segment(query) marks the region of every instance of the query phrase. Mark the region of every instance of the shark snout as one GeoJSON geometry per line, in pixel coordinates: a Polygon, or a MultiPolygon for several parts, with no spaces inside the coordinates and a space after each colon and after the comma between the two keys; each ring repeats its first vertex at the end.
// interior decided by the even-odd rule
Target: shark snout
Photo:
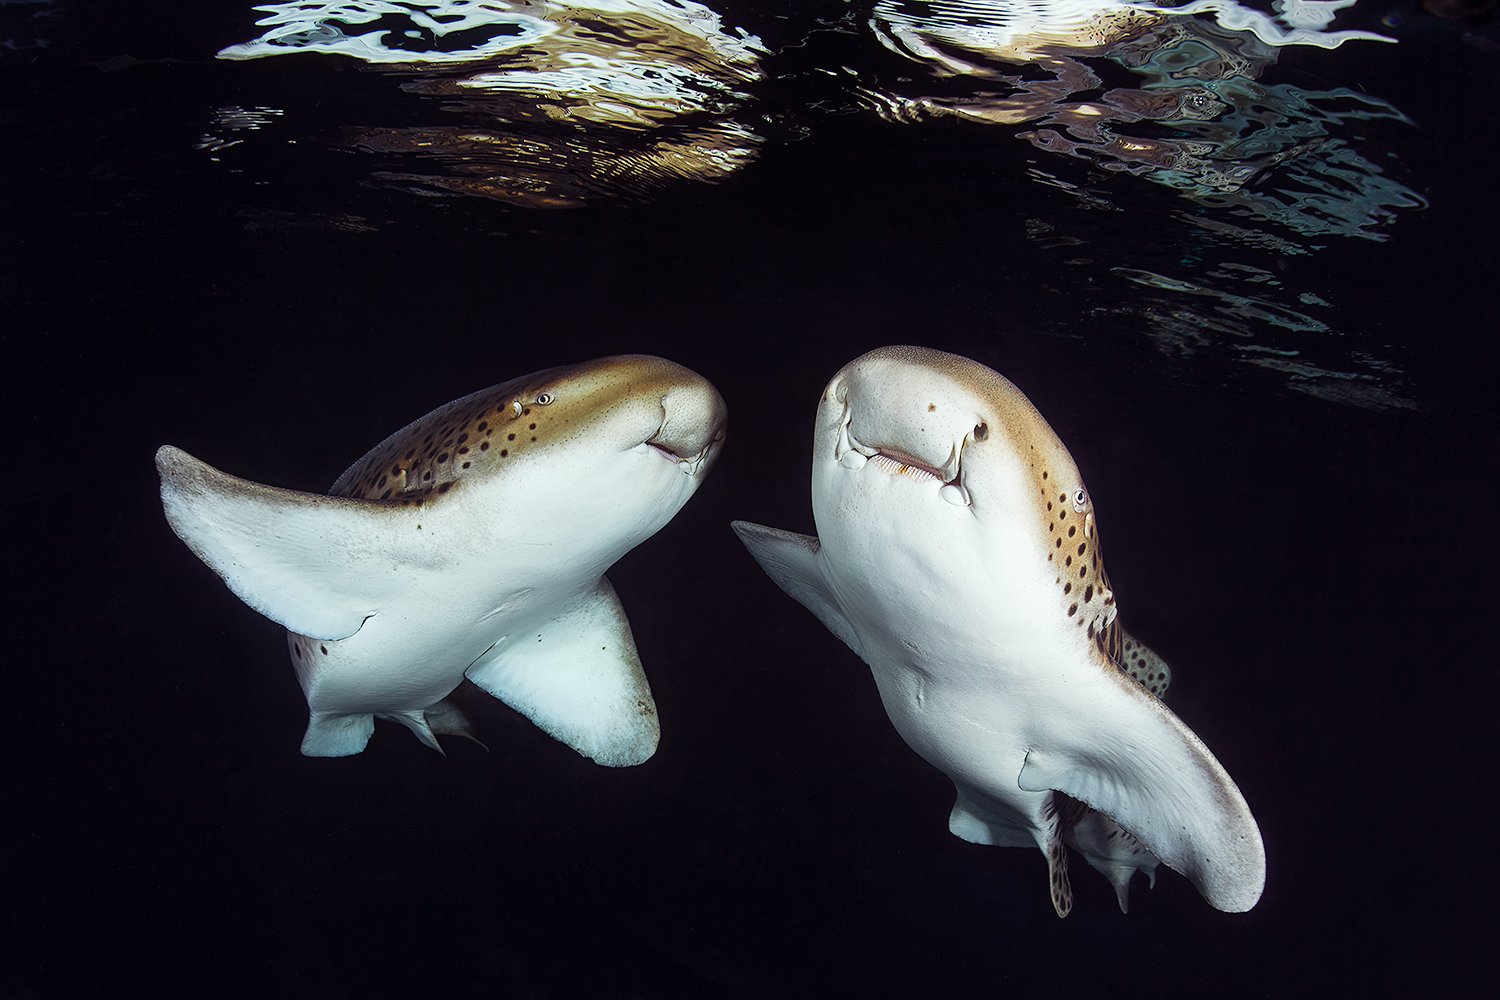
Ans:
{"type": "Polygon", "coordinates": [[[847,366],[829,383],[822,403],[826,432],[833,434],[831,458],[846,469],[859,473],[868,468],[929,485],[940,498],[962,508],[973,504],[962,474],[966,445],[988,436],[988,426],[967,394],[943,383],[934,373],[902,356],[886,357],[887,352],[875,352],[847,366]]]}
{"type": "Polygon", "coordinates": [[[695,377],[671,386],[661,396],[662,421],[660,427],[647,443],[692,466],[688,471],[696,473],[706,469],[708,460],[724,437],[727,414],[727,407],[717,390],[705,379],[695,377]]]}

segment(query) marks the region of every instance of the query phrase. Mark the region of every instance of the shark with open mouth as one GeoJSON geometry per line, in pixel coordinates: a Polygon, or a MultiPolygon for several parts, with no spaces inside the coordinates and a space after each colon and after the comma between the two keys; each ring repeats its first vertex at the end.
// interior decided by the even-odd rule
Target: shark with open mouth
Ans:
{"type": "Polygon", "coordinates": [[[921,347],[887,347],[857,358],[834,376],[822,396],[815,423],[812,486],[816,538],[739,521],[733,527],[761,567],[869,665],[888,716],[908,745],[952,780],[958,793],[948,824],[954,834],[973,843],[1039,847],[1048,858],[1052,904],[1062,917],[1072,908],[1066,845],[1071,844],[1115,886],[1122,910],[1137,870],[1153,878],[1158,861],[1187,877],[1213,907],[1233,913],[1250,909],[1262,894],[1266,865],[1260,831],[1239,789],[1201,740],[1159,700],[1169,673],[1158,657],[1121,633],[1113,591],[1103,568],[1094,506],[1071,455],[1033,404],[1007,379],[973,360],[921,347]]]}

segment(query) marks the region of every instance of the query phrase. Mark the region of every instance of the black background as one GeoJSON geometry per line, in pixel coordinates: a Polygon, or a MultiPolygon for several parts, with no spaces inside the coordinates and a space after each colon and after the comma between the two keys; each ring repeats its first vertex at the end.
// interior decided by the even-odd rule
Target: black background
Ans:
{"type": "MultiPolygon", "coordinates": [[[[982,127],[895,127],[865,115],[827,116],[722,186],[673,188],[651,203],[538,214],[474,199],[427,200],[361,183],[363,167],[327,150],[265,175],[230,172],[192,148],[214,106],[336,101],[330,121],[389,92],[389,80],[316,59],[216,64],[213,51],[251,36],[248,4],[62,7],[38,29],[53,45],[4,55],[0,161],[6,456],[5,722],[0,728],[0,997],[194,993],[661,997],[1086,995],[1101,992],[1242,996],[1488,993],[1480,977],[1493,910],[1494,502],[1496,54],[1478,26],[1408,15],[1401,44],[1287,54],[1285,72],[1316,72],[1394,101],[1417,121],[1391,149],[1431,207],[1399,218],[1387,243],[1347,241],[1279,266],[1335,305],[1348,350],[1388,346],[1416,408],[1376,411],[1327,402],[1213,352],[1171,358],[1105,303],[1130,289],[1059,270],[1023,233],[1026,218],[1082,219],[1066,197],[1023,176],[1036,151],[982,127]],[[889,728],[865,667],[761,575],[727,528],[732,517],[811,531],[806,482],[811,416],[825,379],[857,353],[890,342],[924,343],[984,360],[1024,388],[1073,450],[1093,492],[1125,623],[1176,667],[1170,702],[1233,773],[1262,825],[1270,872],[1263,901],[1245,916],[1216,913],[1171,871],[1120,915],[1106,883],[1074,859],[1075,911],[1065,922],[1052,915],[1040,856],[962,844],[945,831],[952,789],[889,728]],[[444,758],[384,723],[363,755],[335,761],[299,756],[305,710],[276,627],[245,609],[171,534],[161,516],[150,455],[167,441],[247,478],[316,491],[389,429],[469,390],[543,367],[624,350],[664,354],[709,376],[731,405],[729,450],[684,512],[612,571],[658,699],[664,738],[653,761],[625,772],[595,767],[485,697],[469,699],[490,750],[451,744],[444,758]],[[325,223],[342,212],[375,222],[348,232],[325,223]]],[[[1178,196],[1113,177],[1145,235],[1178,196]]],[[[1094,244],[1105,265],[1151,252],[1144,240],[1094,244]]],[[[809,104],[812,83],[790,81],[768,101],[809,104]]]]}

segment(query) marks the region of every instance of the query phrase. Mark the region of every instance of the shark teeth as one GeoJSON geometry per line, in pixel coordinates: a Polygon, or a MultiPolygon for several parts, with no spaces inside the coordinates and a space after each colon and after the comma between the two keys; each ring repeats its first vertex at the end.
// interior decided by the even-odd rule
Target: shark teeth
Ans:
{"type": "Polygon", "coordinates": [[[940,498],[956,506],[967,507],[972,505],[972,498],[961,479],[962,442],[954,445],[947,460],[942,467],[928,465],[912,455],[890,448],[878,448],[863,444],[852,434],[850,426],[852,415],[846,401],[844,418],[835,447],[835,458],[843,468],[858,471],[871,462],[881,466],[888,472],[922,480],[929,479],[943,484],[938,491],[940,498]]]}

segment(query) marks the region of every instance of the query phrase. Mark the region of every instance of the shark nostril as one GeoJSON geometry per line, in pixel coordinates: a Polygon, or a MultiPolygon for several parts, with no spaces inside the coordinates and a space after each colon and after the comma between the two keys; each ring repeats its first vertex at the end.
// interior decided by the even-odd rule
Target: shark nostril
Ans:
{"type": "Polygon", "coordinates": [[[987,423],[981,422],[974,426],[973,436],[976,441],[984,441],[988,436],[989,431],[987,423]]]}

